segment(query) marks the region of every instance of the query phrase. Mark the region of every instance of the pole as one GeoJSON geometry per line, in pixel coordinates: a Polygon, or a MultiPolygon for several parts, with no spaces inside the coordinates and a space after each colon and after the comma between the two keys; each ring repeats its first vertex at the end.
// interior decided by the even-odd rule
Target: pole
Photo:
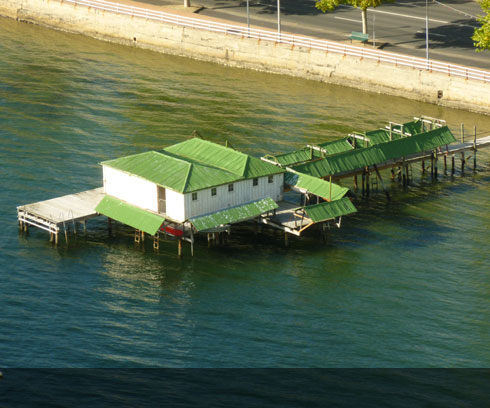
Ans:
{"type": "Polygon", "coordinates": [[[280,39],[281,29],[281,23],[280,6],[280,0],[277,0],[277,4],[278,22],[278,33],[280,39]]]}
{"type": "Polygon", "coordinates": [[[429,60],[429,37],[428,18],[428,0],[426,0],[426,57],[427,63],[429,60]]]}
{"type": "Polygon", "coordinates": [[[249,5],[249,0],[247,0],[246,4],[247,16],[247,23],[248,31],[248,35],[250,35],[250,22],[249,5]]]}
{"type": "MultiPolygon", "coordinates": [[[[373,10],[373,47],[377,46],[376,45],[375,38],[375,13],[373,10]]],[[[391,135],[391,124],[390,126],[390,137],[391,135]]]]}

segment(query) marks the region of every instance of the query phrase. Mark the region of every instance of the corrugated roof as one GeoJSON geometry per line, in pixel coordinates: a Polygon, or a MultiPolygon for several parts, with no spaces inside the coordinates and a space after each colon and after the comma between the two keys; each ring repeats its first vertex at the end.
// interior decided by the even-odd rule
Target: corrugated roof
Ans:
{"type": "Polygon", "coordinates": [[[340,216],[350,214],[358,211],[357,210],[349,199],[346,197],[339,200],[334,201],[330,202],[326,202],[314,205],[303,207],[308,217],[315,223],[333,219],[340,216]]]}
{"type": "Polygon", "coordinates": [[[165,220],[165,218],[122,201],[114,197],[106,195],[96,207],[97,212],[122,223],[152,235],[156,233],[165,220]]]}
{"type": "Polygon", "coordinates": [[[195,162],[164,152],[159,152],[151,151],[135,155],[128,156],[104,162],[102,164],[128,173],[145,179],[162,186],[176,191],[182,193],[190,192],[243,179],[244,178],[214,167],[195,162]]]}
{"type": "Polygon", "coordinates": [[[281,168],[229,148],[196,138],[171,146],[160,152],[151,151],[103,162],[101,164],[145,179],[162,186],[184,194],[245,179],[265,176],[285,172],[281,168]]]}
{"type": "Polygon", "coordinates": [[[346,137],[338,140],[321,143],[317,145],[326,151],[328,155],[334,154],[346,151],[352,150],[353,146],[349,143],[349,137],[346,137]]]}
{"type": "Polygon", "coordinates": [[[452,143],[456,140],[447,126],[413,136],[407,137],[389,142],[381,143],[371,147],[345,152],[307,163],[301,164],[293,167],[296,171],[320,178],[338,174],[363,168],[363,167],[381,163],[391,159],[399,158],[420,152],[427,151],[452,143]]]}
{"type": "Polygon", "coordinates": [[[207,215],[191,218],[189,220],[198,231],[203,231],[223,225],[239,222],[256,217],[262,214],[275,209],[279,207],[277,204],[272,198],[267,198],[238,206],[215,212],[207,215]]]}
{"type": "Polygon", "coordinates": [[[285,183],[308,191],[308,192],[328,200],[337,200],[343,197],[349,190],[334,183],[302,173],[297,173],[287,172],[285,175],[285,183]]]}
{"type": "Polygon", "coordinates": [[[299,163],[311,160],[311,159],[315,158],[314,150],[310,148],[304,148],[295,151],[276,155],[268,155],[265,157],[275,161],[282,166],[289,166],[293,164],[299,163]]]}
{"type": "Polygon", "coordinates": [[[230,148],[208,141],[197,138],[193,138],[186,141],[168,147],[164,149],[165,151],[217,168],[221,169],[246,179],[260,177],[285,172],[281,168],[256,158],[230,148]]]}

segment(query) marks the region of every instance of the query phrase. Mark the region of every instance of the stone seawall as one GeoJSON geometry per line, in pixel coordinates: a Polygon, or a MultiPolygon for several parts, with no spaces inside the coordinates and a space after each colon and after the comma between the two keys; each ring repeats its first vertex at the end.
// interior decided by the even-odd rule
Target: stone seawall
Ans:
{"type": "Polygon", "coordinates": [[[302,47],[208,31],[119,14],[55,0],[0,0],[0,15],[24,21],[86,35],[96,38],[182,56],[233,66],[289,75],[376,92],[404,97],[449,107],[490,114],[490,83],[406,67],[302,47]]]}

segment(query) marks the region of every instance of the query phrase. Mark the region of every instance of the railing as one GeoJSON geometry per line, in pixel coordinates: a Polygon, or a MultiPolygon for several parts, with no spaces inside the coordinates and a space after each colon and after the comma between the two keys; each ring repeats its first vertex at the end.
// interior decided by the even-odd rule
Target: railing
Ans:
{"type": "Polygon", "coordinates": [[[250,28],[244,26],[227,24],[168,13],[101,0],[62,0],[62,1],[101,10],[173,24],[181,26],[245,37],[312,49],[377,61],[381,63],[385,63],[442,73],[453,76],[486,82],[490,82],[490,71],[481,70],[452,64],[415,57],[406,56],[389,52],[343,44],[337,42],[281,33],[275,31],[250,28]]]}

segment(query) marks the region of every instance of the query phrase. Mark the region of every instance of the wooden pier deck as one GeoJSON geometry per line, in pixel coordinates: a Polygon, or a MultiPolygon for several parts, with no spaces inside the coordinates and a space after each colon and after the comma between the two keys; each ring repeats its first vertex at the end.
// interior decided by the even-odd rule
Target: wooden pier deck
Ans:
{"type": "Polygon", "coordinates": [[[302,206],[285,201],[278,202],[279,207],[273,216],[269,217],[262,217],[261,222],[267,225],[283,230],[288,233],[295,235],[300,236],[304,227],[310,226],[313,222],[311,219],[305,216],[301,217],[296,214],[296,210],[301,209],[302,206]]]}
{"type": "Polygon", "coordinates": [[[20,227],[27,231],[27,225],[31,225],[54,234],[55,242],[57,242],[60,229],[62,225],[66,235],[67,225],[85,221],[98,215],[98,213],[94,210],[104,195],[103,187],[98,188],[34,203],[18,206],[17,211],[20,227]]]}

